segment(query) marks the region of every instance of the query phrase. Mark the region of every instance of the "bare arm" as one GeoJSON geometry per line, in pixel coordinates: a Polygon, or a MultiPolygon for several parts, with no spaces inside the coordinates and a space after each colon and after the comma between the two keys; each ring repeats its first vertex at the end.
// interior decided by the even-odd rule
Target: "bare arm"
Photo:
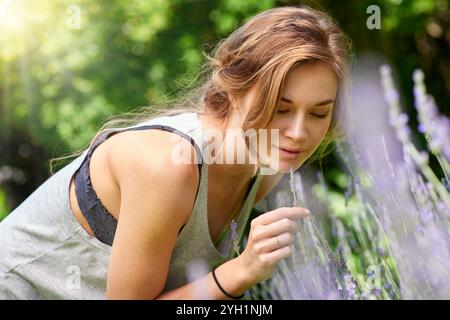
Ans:
{"type": "MultiPolygon", "coordinates": [[[[164,293],[156,298],[161,300],[170,299],[179,300],[186,299],[190,299],[194,300],[199,299],[208,299],[221,300],[230,299],[221,292],[214,280],[210,271],[208,274],[192,283],[187,284],[170,291],[164,293]]],[[[229,294],[233,296],[239,296],[256,284],[251,281],[251,277],[241,270],[245,270],[242,265],[241,261],[237,258],[228,261],[216,268],[216,276],[223,289],[229,294]]]]}
{"type": "MultiPolygon", "coordinates": [[[[119,219],[109,264],[106,297],[110,299],[197,299],[202,298],[227,299],[213,280],[211,273],[196,281],[167,292],[162,293],[168,274],[170,259],[178,236],[178,232],[184,221],[188,219],[192,211],[199,180],[197,164],[177,165],[172,163],[170,151],[174,144],[187,142],[173,141],[170,137],[171,133],[162,132],[155,135],[152,143],[133,140],[118,145],[110,161],[121,190],[121,202],[119,219]],[[196,291],[200,282],[204,291],[196,291]]],[[[248,244],[243,253],[238,257],[223,264],[216,269],[216,275],[223,288],[231,295],[238,296],[259,282],[269,278],[280,260],[290,255],[290,246],[297,228],[293,220],[304,217],[306,213],[303,208],[280,208],[263,214],[252,220],[248,244]]]]}
{"type": "Polygon", "coordinates": [[[178,143],[190,143],[184,140],[174,141],[170,138],[173,133],[152,130],[152,134],[143,139],[135,137],[118,142],[114,154],[110,157],[110,162],[121,190],[120,212],[109,264],[107,283],[107,298],[118,299],[153,299],[160,294],[164,286],[168,273],[170,258],[178,236],[178,231],[191,214],[199,181],[198,169],[196,164],[186,164],[176,165],[171,158],[171,149],[178,143]]]}
{"type": "MultiPolygon", "coordinates": [[[[182,138],[173,142],[172,132],[154,131],[141,140],[135,136],[131,139],[124,136],[117,140],[117,144],[110,158],[110,165],[121,190],[121,202],[119,220],[114,241],[109,265],[106,295],[108,299],[228,299],[217,286],[210,273],[201,279],[161,294],[167,278],[170,260],[178,235],[178,231],[191,215],[199,180],[197,164],[181,165],[173,164],[171,160],[171,149],[177,143],[186,143],[194,155],[195,151],[187,141],[182,138]],[[204,291],[196,291],[201,286],[204,291]]],[[[231,295],[240,295],[253,285],[241,264],[240,260],[234,259],[223,264],[216,269],[216,275],[223,288],[231,295]]]]}

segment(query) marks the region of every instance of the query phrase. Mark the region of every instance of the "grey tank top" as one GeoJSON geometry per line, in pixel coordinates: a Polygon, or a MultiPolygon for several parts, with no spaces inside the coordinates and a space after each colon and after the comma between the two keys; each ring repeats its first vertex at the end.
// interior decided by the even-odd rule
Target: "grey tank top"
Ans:
{"type": "MultiPolygon", "coordinates": [[[[201,170],[202,162],[200,149],[194,140],[184,133],[169,126],[157,125],[143,125],[145,126],[134,127],[118,131],[108,131],[104,132],[97,137],[90,148],[80,168],[76,171],[74,175],[75,191],[78,204],[82,213],[85,217],[96,238],[105,244],[112,245],[118,221],[111,215],[98,197],[91,183],[89,167],[91,157],[95,149],[103,142],[110,137],[120,132],[128,131],[145,130],[154,129],[172,132],[188,140],[194,147],[199,158],[197,161],[199,168],[199,176],[201,176],[201,170]]],[[[181,232],[183,225],[179,232],[181,232]]]]}
{"type": "MultiPolygon", "coordinates": [[[[77,158],[50,177],[41,185],[0,223],[0,299],[105,299],[106,282],[111,246],[88,234],[81,226],[75,218],[69,204],[69,184],[76,171],[80,169],[93,145],[77,158]]],[[[214,244],[209,233],[207,209],[208,164],[202,163],[199,186],[191,216],[179,234],[172,254],[167,277],[163,293],[193,281],[211,271],[213,267],[235,257],[231,228],[225,228],[219,242],[214,244]],[[199,265],[204,267],[194,268],[199,265]]],[[[203,154],[207,147],[201,124],[196,113],[184,113],[178,115],[155,118],[131,127],[111,129],[111,132],[120,132],[134,128],[149,126],[165,126],[182,133],[193,140],[203,154]]],[[[245,199],[243,208],[237,215],[237,232],[236,241],[242,242],[244,233],[262,177],[259,170],[245,199]]]]}

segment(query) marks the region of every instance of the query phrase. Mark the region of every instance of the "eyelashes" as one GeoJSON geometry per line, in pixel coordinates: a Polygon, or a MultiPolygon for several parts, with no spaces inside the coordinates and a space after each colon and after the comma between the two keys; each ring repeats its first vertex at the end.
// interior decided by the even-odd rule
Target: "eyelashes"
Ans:
{"type": "MultiPolygon", "coordinates": [[[[311,114],[314,116],[321,119],[326,118],[328,116],[329,112],[328,112],[324,114],[311,114]]],[[[277,114],[282,115],[288,114],[291,111],[287,110],[279,110],[278,109],[277,114]]]]}

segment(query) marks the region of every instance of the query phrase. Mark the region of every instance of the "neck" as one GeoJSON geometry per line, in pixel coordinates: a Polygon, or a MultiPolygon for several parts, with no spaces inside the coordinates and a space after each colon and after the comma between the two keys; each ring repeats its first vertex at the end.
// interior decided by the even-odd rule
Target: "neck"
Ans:
{"type": "MultiPolygon", "coordinates": [[[[214,156],[221,154],[224,161],[221,163],[213,163],[208,165],[208,175],[220,179],[215,181],[228,181],[234,186],[239,185],[244,186],[248,185],[248,183],[256,173],[257,165],[249,163],[239,164],[235,161],[230,164],[226,164],[225,162],[227,151],[237,156],[237,145],[234,141],[230,141],[226,138],[227,129],[237,129],[241,128],[240,124],[238,119],[231,117],[228,121],[206,116],[208,115],[199,115],[199,120],[202,126],[203,132],[212,132],[209,130],[214,130],[221,133],[221,138],[223,141],[218,151],[214,153],[214,156]]],[[[245,153],[244,162],[248,162],[248,150],[245,146],[245,153]]],[[[210,138],[207,142],[212,142],[210,138]]]]}

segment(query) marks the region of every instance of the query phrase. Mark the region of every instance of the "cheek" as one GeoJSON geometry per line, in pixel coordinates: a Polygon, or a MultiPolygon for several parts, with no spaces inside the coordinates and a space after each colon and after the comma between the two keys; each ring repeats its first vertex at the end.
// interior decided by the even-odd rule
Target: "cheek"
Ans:
{"type": "Polygon", "coordinates": [[[325,121],[324,120],[322,124],[317,123],[317,126],[311,132],[310,136],[312,145],[314,150],[318,147],[325,137],[327,132],[329,128],[329,122],[325,121]]]}
{"type": "MultiPolygon", "coordinates": [[[[318,144],[322,141],[326,134],[331,124],[331,118],[330,119],[316,121],[312,119],[308,119],[307,121],[311,121],[307,124],[308,128],[308,136],[310,141],[314,144],[318,144]]],[[[267,126],[267,133],[270,140],[270,134],[271,130],[278,130],[280,138],[283,134],[283,130],[289,127],[289,121],[281,119],[275,119],[267,126]]]]}
{"type": "Polygon", "coordinates": [[[319,123],[315,129],[315,133],[317,137],[323,138],[326,134],[329,128],[329,121],[321,121],[324,123],[319,123]]]}
{"type": "Polygon", "coordinates": [[[331,124],[331,118],[329,118],[328,121],[324,121],[324,123],[321,133],[322,131],[322,138],[325,137],[325,136],[330,128],[331,124]]]}
{"type": "Polygon", "coordinates": [[[271,137],[278,132],[278,135],[281,136],[282,132],[283,124],[276,120],[274,120],[264,129],[266,134],[268,143],[271,144],[271,137]]]}
{"type": "Polygon", "coordinates": [[[267,127],[267,131],[270,136],[270,132],[276,130],[281,135],[284,129],[285,128],[289,126],[289,123],[285,121],[276,119],[274,119],[267,127]]]}

